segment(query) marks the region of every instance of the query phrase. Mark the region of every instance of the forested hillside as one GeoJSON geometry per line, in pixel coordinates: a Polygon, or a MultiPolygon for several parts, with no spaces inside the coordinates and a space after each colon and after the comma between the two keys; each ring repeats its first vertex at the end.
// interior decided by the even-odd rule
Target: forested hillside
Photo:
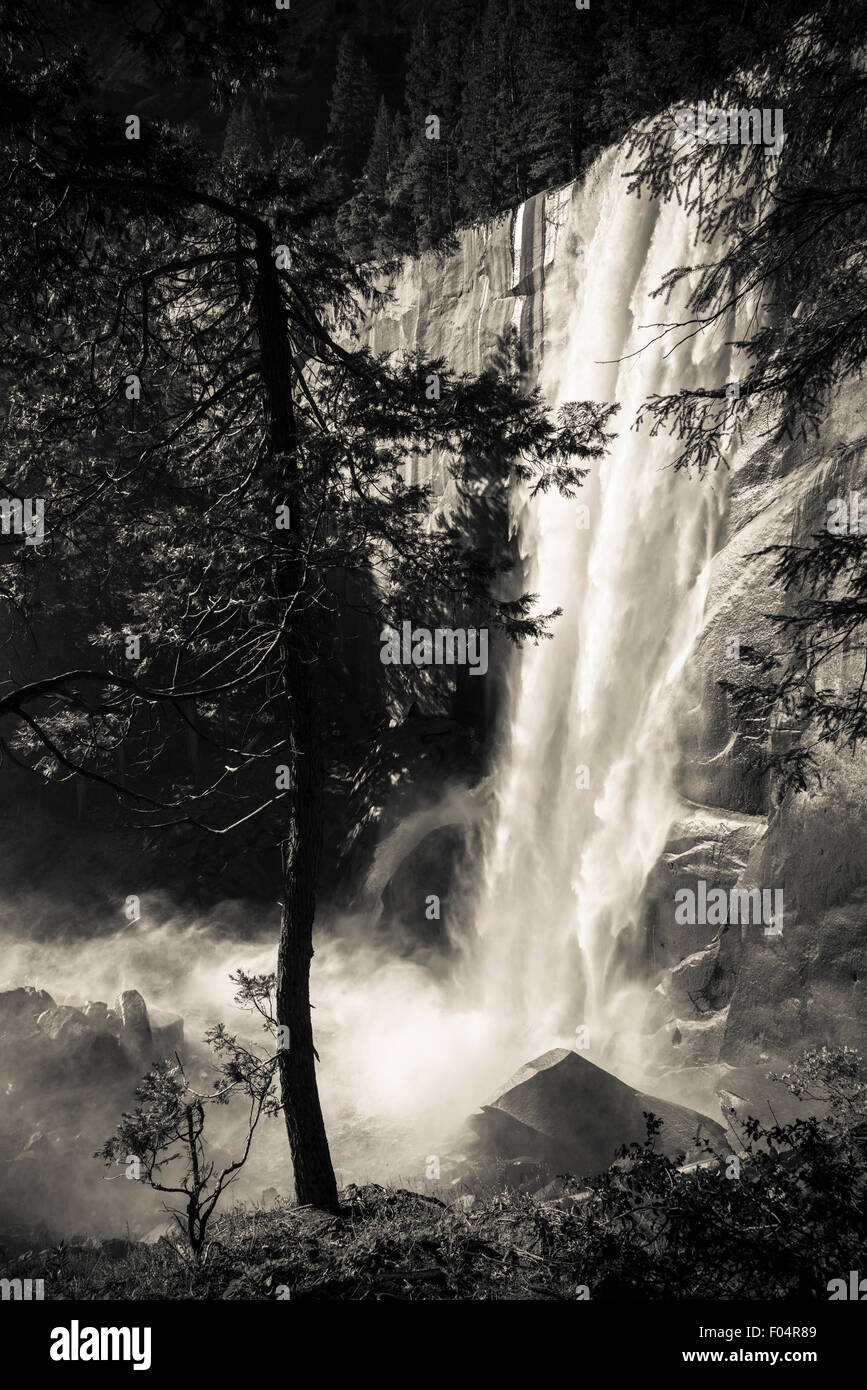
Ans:
{"type": "MultiPolygon", "coordinates": [[[[459,227],[517,205],[532,193],[574,179],[638,120],[674,102],[704,97],[738,71],[761,68],[763,57],[810,7],[804,0],[776,0],[748,5],[741,0],[606,0],[408,0],[392,5],[376,0],[291,0],[274,31],[274,50],[255,89],[226,80],[219,110],[208,103],[206,38],[193,34],[201,49],[201,83],[188,64],[183,85],[154,84],[152,59],[164,61],[168,47],[187,45],[194,27],[181,6],[161,13],[156,27],[146,6],[138,20],[131,10],[126,41],[121,24],[105,27],[93,11],[118,8],[98,5],[77,19],[84,47],[101,50],[104,99],[155,119],[190,118],[215,147],[246,161],[271,157],[275,144],[287,138],[300,154],[320,157],[319,194],[331,206],[343,249],[360,258],[418,252],[439,244],[459,227]]],[[[234,19],[242,43],[243,15],[234,19]]]]}

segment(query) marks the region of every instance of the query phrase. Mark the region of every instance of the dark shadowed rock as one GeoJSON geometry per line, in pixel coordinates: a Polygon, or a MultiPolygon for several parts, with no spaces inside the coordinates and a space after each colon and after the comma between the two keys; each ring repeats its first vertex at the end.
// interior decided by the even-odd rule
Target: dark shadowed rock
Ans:
{"type": "Polygon", "coordinates": [[[54,1041],[65,1043],[76,1042],[83,1038],[92,1037],[95,1031],[94,1025],[82,1011],[69,1005],[54,1005],[42,1013],[37,1020],[37,1025],[41,1031],[54,1041]]]}
{"type": "Polygon", "coordinates": [[[45,1085],[58,1084],[64,1079],[82,1083],[122,1076],[127,1070],[128,1064],[116,1039],[80,1010],[68,1005],[52,1006],[38,1017],[37,1024],[38,1032],[52,1044],[52,1051],[41,1058],[40,1064],[45,1085]]]}
{"type": "Polygon", "coordinates": [[[428,940],[432,929],[423,912],[428,893],[447,894],[454,870],[464,851],[467,827],[479,817],[483,808],[480,799],[471,794],[472,773],[477,764],[478,750],[468,730],[453,720],[424,715],[414,702],[395,726],[382,730],[354,781],[350,797],[352,826],[337,869],[340,892],[350,906],[379,918],[381,911],[417,923],[428,940]],[[435,884],[419,894],[418,873],[413,865],[423,859],[435,874],[435,884]],[[448,864],[438,862],[437,853],[448,855],[448,864]],[[426,848],[423,841],[436,837],[426,848]]]}
{"type": "Polygon", "coordinates": [[[387,920],[413,926],[420,936],[430,941],[443,931],[450,919],[449,895],[459,877],[459,872],[467,852],[467,831],[463,825],[442,825],[423,836],[397,866],[383,890],[381,902],[387,920]],[[431,919],[426,911],[432,893],[437,898],[436,919],[431,919]]]}
{"type": "Polygon", "coordinates": [[[133,1059],[151,1062],[154,1052],[154,1045],[147,1007],[143,998],[137,990],[126,990],[119,995],[115,1004],[115,1011],[120,1020],[120,1043],[133,1059]]]}
{"type": "Polygon", "coordinates": [[[508,1159],[520,1156],[580,1175],[589,1175],[609,1167],[620,1145],[645,1142],[646,1124],[643,1112],[651,1112],[664,1122],[656,1143],[657,1149],[672,1157],[683,1151],[688,1158],[698,1156],[696,1136],[725,1143],[725,1131],[714,1120],[686,1107],[640,1093],[576,1052],[558,1048],[536,1058],[519,1071],[470,1123],[484,1151],[508,1159]]]}
{"type": "Polygon", "coordinates": [[[46,991],[29,986],[25,986],[0,993],[0,1035],[7,1033],[17,1033],[25,1029],[29,1030],[35,1025],[39,1015],[55,1006],[55,1001],[46,991]]]}

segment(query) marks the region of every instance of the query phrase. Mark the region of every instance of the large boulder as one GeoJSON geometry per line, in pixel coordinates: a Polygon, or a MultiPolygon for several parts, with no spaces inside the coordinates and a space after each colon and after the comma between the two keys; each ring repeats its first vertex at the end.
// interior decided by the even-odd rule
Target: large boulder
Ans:
{"type": "Polygon", "coordinates": [[[728,1008],[722,1008],[700,1018],[676,1018],[661,1029],[650,1040],[658,1065],[673,1066],[678,1065],[688,1068],[717,1063],[724,1040],[728,1008]]]}
{"type": "Polygon", "coordinates": [[[543,1162],[556,1169],[587,1177],[610,1166],[620,1146],[645,1140],[647,1130],[644,1112],[651,1112],[664,1122],[655,1144],[658,1150],[672,1157],[684,1152],[689,1160],[702,1152],[696,1141],[703,1138],[727,1147],[724,1129],[716,1121],[689,1108],[643,1094],[574,1051],[557,1048],[529,1062],[469,1121],[482,1151],[502,1159],[523,1158],[543,1162]]]}
{"type": "Polygon", "coordinates": [[[90,1020],[81,1010],[69,1005],[54,1005],[41,1013],[37,1020],[38,1029],[54,1041],[69,1044],[93,1037],[96,1030],[90,1020]]]}
{"type": "Polygon", "coordinates": [[[83,1083],[89,1080],[120,1078],[127,1072],[128,1064],[116,1039],[83,1011],[68,1005],[55,1005],[41,1014],[37,1021],[38,1033],[51,1044],[51,1051],[42,1056],[40,1063],[45,1086],[50,1089],[52,1084],[83,1083]]]}
{"type": "Polygon", "coordinates": [[[120,1041],[123,1048],[132,1059],[138,1062],[152,1062],[154,1055],[154,1042],[146,1003],[138,990],[125,990],[117,998],[114,1010],[120,1021],[120,1041]]]}
{"type": "Polygon", "coordinates": [[[0,1036],[7,1034],[17,1034],[23,1031],[32,1031],[40,1015],[55,1006],[55,1001],[47,991],[30,986],[25,986],[0,993],[0,1036]]]}
{"type": "MultiPolygon", "coordinates": [[[[649,877],[644,896],[645,927],[651,959],[658,968],[676,969],[679,963],[710,946],[721,932],[717,925],[683,925],[676,921],[677,892],[685,888],[697,893],[699,881],[705,882],[708,891],[721,887],[727,894],[733,887],[739,887],[767,827],[764,817],[726,811],[684,801],[668,835],[664,851],[649,877]]],[[[725,1003],[730,998],[738,963],[740,936],[733,932],[723,943],[718,965],[731,976],[725,990],[725,1003]]]]}
{"type": "Polygon", "coordinates": [[[397,866],[384,888],[381,901],[386,920],[390,923],[401,925],[429,944],[442,932],[447,930],[451,917],[449,898],[459,877],[460,868],[467,858],[467,831],[464,825],[443,825],[422,836],[397,866]]]}

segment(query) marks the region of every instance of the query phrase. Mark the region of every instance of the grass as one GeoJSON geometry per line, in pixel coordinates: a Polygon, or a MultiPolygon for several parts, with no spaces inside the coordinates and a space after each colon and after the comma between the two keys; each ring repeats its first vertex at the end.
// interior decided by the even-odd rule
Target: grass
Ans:
{"type": "Polygon", "coordinates": [[[151,1246],[115,1241],[102,1246],[62,1244],[49,1250],[27,1252],[3,1267],[4,1277],[43,1278],[46,1299],[122,1300],[231,1299],[257,1300],[298,1299],[573,1299],[581,1271],[575,1256],[554,1257],[548,1246],[562,1212],[547,1210],[527,1195],[505,1191],[466,1213],[431,1197],[397,1188],[370,1185],[345,1189],[339,1218],[281,1201],[270,1209],[235,1207],[216,1219],[200,1267],[192,1265],[181,1244],[166,1238],[151,1246]]]}

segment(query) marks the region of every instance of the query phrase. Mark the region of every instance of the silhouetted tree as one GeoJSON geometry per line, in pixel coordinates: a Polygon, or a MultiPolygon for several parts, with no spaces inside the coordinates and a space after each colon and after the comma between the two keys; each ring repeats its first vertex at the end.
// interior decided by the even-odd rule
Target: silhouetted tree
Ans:
{"type": "Polygon", "coordinates": [[[366,60],[359,50],[352,32],[348,30],[341,40],[338,52],[335,78],[329,108],[328,135],[336,150],[338,169],[347,181],[354,180],[362,171],[369,149],[374,126],[378,97],[376,80],[366,60]]]}

